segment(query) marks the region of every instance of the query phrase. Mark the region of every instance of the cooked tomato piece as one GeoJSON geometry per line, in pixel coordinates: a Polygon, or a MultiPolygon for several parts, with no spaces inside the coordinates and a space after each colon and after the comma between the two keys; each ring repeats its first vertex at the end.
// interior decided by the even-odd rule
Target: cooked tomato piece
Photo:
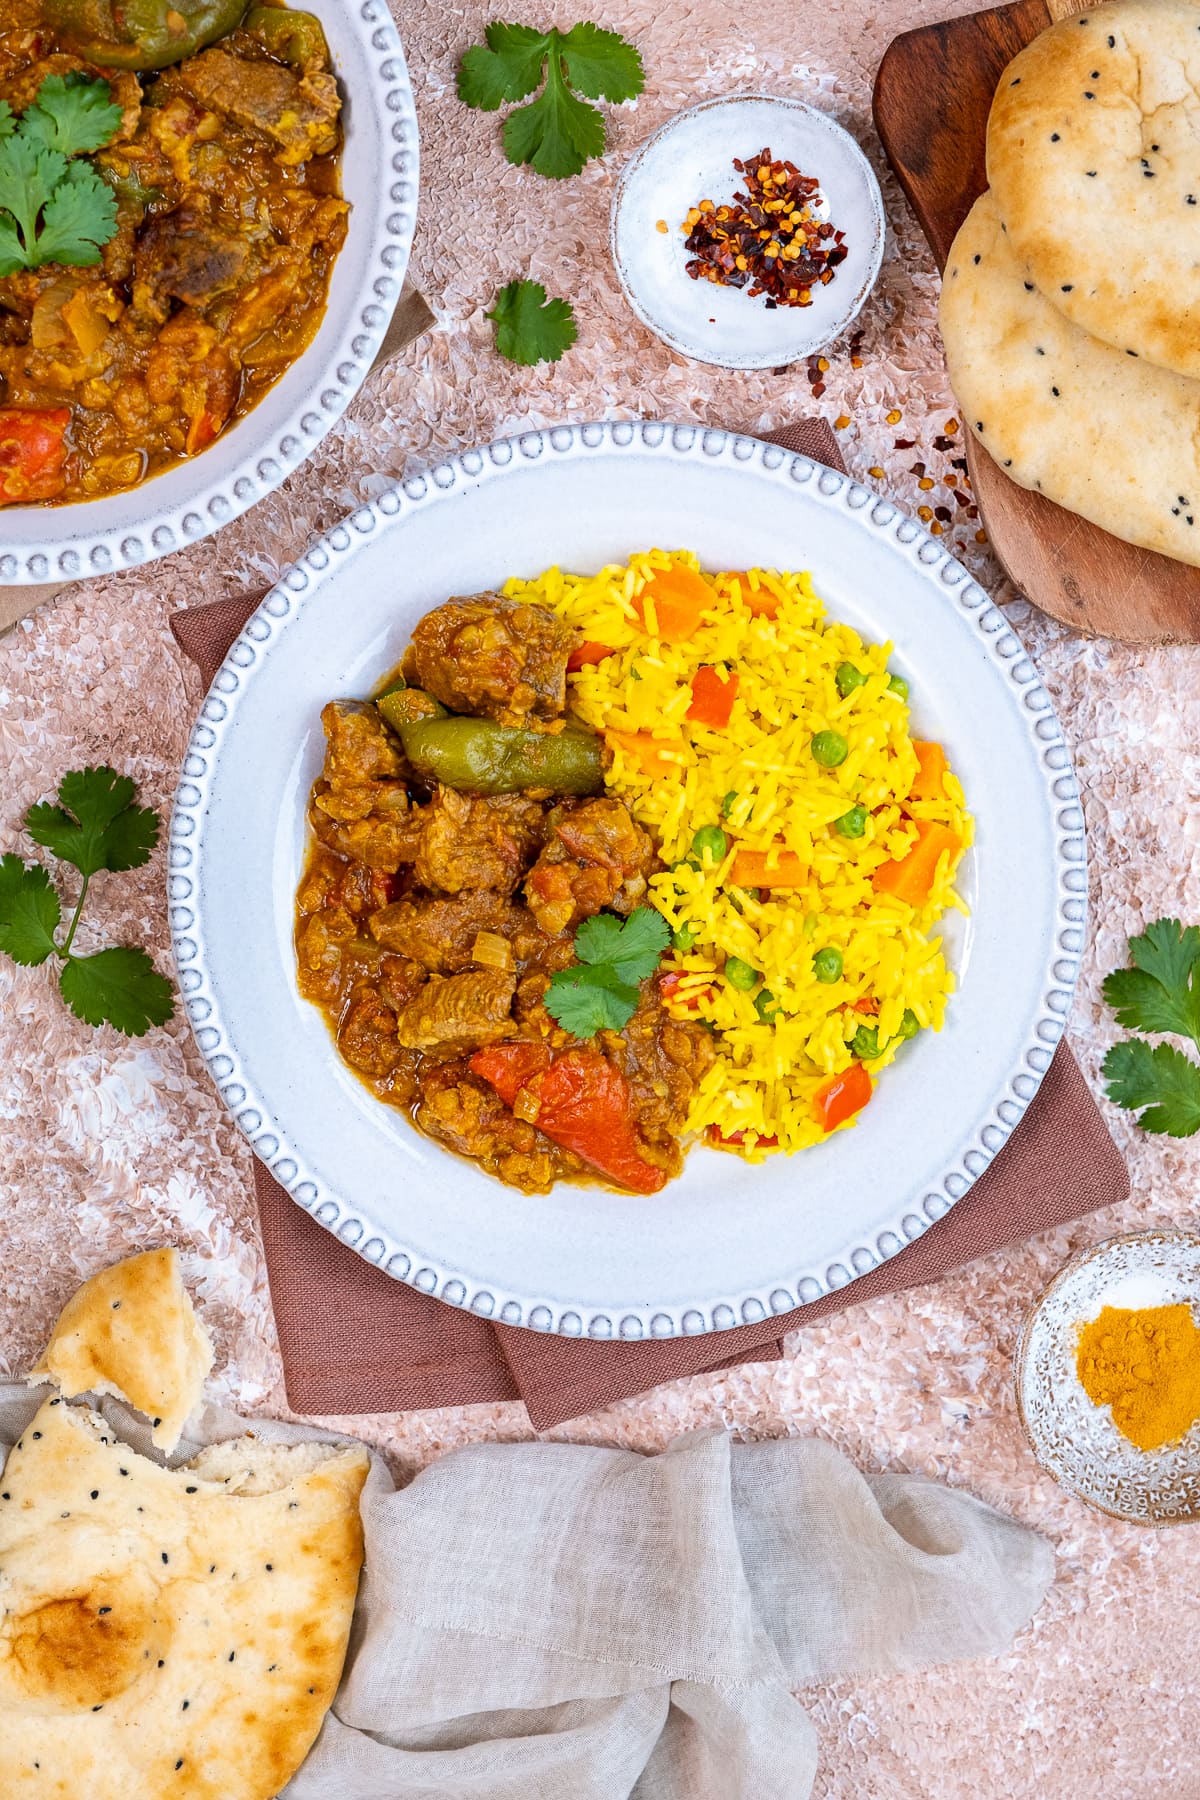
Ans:
{"type": "Polygon", "coordinates": [[[728,726],[734,702],[738,693],[739,677],[736,671],[725,670],[709,665],[703,665],[697,671],[691,683],[692,700],[686,715],[687,719],[716,729],[723,729],[728,726]]]}
{"type": "Polygon", "coordinates": [[[533,1041],[516,1041],[482,1049],[470,1058],[470,1070],[491,1084],[507,1105],[514,1107],[522,1088],[538,1077],[536,1125],[549,1139],[574,1153],[622,1187],[644,1195],[659,1191],[667,1182],[666,1172],[643,1159],[635,1131],[633,1097],[626,1077],[600,1053],[586,1049],[568,1050],[551,1062],[548,1047],[533,1041]]]}
{"type": "Polygon", "coordinates": [[[70,408],[49,409],[0,408],[0,504],[20,504],[56,498],[66,486],[65,469],[67,453],[66,432],[71,420],[70,408]]]}

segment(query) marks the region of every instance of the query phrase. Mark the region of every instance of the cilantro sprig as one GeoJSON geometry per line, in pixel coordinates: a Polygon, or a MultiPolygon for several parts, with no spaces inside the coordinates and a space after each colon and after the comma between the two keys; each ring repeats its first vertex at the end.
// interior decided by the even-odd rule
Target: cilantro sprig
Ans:
{"type": "Polygon", "coordinates": [[[504,103],[526,99],[545,77],[545,86],[535,100],[508,115],[502,132],[506,159],[514,165],[528,164],[544,176],[561,179],[578,174],[587,161],[604,153],[607,133],[603,114],[587,101],[601,98],[616,104],[637,97],[644,88],[644,71],[639,51],[618,34],[589,23],[576,24],[566,33],[495,21],[486,28],[486,45],[476,45],[463,56],[458,73],[458,96],[470,107],[494,112],[504,103]]]}
{"type": "Polygon", "coordinates": [[[526,279],[512,281],[498,292],[493,310],[484,315],[494,322],[496,349],[507,359],[526,366],[543,361],[556,361],[576,342],[577,332],[573,310],[569,302],[558,298],[550,299],[541,283],[526,279]]]}
{"type": "Polygon", "coordinates": [[[605,1029],[620,1031],[637,1009],[639,983],[652,974],[667,946],[670,931],[663,917],[651,907],[639,907],[622,923],[614,915],[602,913],[583,921],[575,935],[576,964],[553,975],[543,1002],[548,1012],[569,1032],[586,1039],[605,1029]]]}
{"type": "Polygon", "coordinates": [[[111,190],[90,165],[77,159],[104,146],[122,121],[122,107],[113,101],[109,82],[73,72],[65,76],[51,75],[41,82],[36,99],[17,119],[6,102],[0,102],[0,277],[53,262],[85,267],[100,262],[102,246],[115,235],[118,206],[111,190]]]}
{"type": "MultiPolygon", "coordinates": [[[[1144,934],[1129,940],[1132,967],[1113,971],[1103,983],[1103,993],[1121,1025],[1145,1033],[1186,1037],[1200,1052],[1200,926],[1183,927],[1177,919],[1161,919],[1149,925],[1144,934]]],[[[1200,1065],[1176,1046],[1135,1037],[1123,1040],[1109,1049],[1102,1066],[1110,1100],[1140,1115],[1138,1122],[1144,1130],[1184,1138],[1200,1132],[1200,1065]]]]}
{"type": "Polygon", "coordinates": [[[63,907],[46,869],[9,853],[0,858],[0,951],[24,966],[37,966],[56,956],[62,964],[58,982],[63,999],[77,1017],[92,1025],[109,1022],[127,1036],[142,1036],[150,1026],[167,1022],[174,1010],[171,984],[157,972],[144,949],[117,945],[83,957],[72,948],[92,877],[103,870],[122,871],[145,865],[159,837],[160,822],[156,811],[136,806],[134,781],[103,765],[66,774],[58,787],[57,804],[39,803],[27,812],[25,825],[34,841],[79,871],[84,879],[63,942],[57,941],[63,907]]]}

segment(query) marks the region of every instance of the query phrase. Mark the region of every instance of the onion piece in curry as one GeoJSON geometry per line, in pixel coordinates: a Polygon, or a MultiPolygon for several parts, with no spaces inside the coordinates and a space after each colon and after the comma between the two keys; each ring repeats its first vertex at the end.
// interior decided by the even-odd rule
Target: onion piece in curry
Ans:
{"type": "Polygon", "coordinates": [[[655,979],[643,980],[629,1022],[583,1041],[562,1028],[542,1003],[553,975],[575,962],[574,932],[583,920],[606,911],[625,918],[645,902],[648,877],[661,867],[654,844],[620,800],[604,794],[600,742],[573,725],[566,713],[566,672],[576,635],[546,610],[488,593],[449,601],[421,619],[400,670],[373,701],[332,699],[322,711],[327,753],[308,810],[314,840],[298,894],[296,945],[300,992],[324,1011],[342,1058],[384,1102],[402,1109],[423,1133],[524,1192],[544,1192],[557,1180],[596,1182],[624,1191],[653,1194],[682,1169],[681,1132],[696,1083],[713,1060],[712,1038],[702,1026],[668,1017],[655,979]]]}

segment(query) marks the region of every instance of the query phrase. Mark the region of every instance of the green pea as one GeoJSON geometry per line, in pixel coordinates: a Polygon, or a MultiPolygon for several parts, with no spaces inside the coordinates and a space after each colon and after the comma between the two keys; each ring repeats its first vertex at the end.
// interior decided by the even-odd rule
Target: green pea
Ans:
{"type": "Polygon", "coordinates": [[[840,980],[843,972],[843,954],[833,946],[827,946],[816,952],[813,959],[813,969],[817,980],[825,984],[833,984],[840,980]]]}
{"type": "Polygon", "coordinates": [[[888,691],[896,695],[903,701],[907,701],[909,697],[909,685],[906,679],[900,676],[893,675],[890,679],[888,685],[888,691]]]}
{"type": "Polygon", "coordinates": [[[860,838],[864,835],[867,818],[867,809],[860,805],[856,805],[834,821],[834,829],[842,836],[848,839],[860,838]]]}
{"type": "Polygon", "coordinates": [[[685,925],[675,929],[672,934],[672,947],[678,951],[685,952],[690,951],[696,940],[696,932],[689,927],[685,925]]]}
{"type": "Polygon", "coordinates": [[[748,991],[756,985],[759,979],[758,972],[750,965],[740,958],[732,957],[727,959],[724,968],[725,977],[734,988],[743,991],[748,991]]]}
{"type": "Polygon", "coordinates": [[[729,818],[732,808],[738,797],[737,791],[731,790],[724,796],[721,806],[721,814],[723,818],[729,818]]]}
{"type": "Polygon", "coordinates": [[[851,1050],[856,1057],[863,1061],[876,1059],[880,1053],[877,1027],[858,1026],[851,1041],[851,1050]]]}
{"type": "Polygon", "coordinates": [[[769,1024],[775,1022],[780,1013],[779,1003],[771,993],[764,988],[755,998],[754,1005],[759,1018],[764,1022],[769,1024]]]}
{"type": "Polygon", "coordinates": [[[728,840],[726,834],[717,826],[706,825],[700,828],[694,836],[691,848],[693,853],[703,859],[708,855],[713,863],[720,863],[728,853],[728,840]]]}
{"type": "Polygon", "coordinates": [[[901,1040],[908,1040],[914,1038],[921,1028],[920,1023],[915,1013],[910,1009],[906,1009],[902,1017],[898,1035],[901,1040]]]}
{"type": "Polygon", "coordinates": [[[844,762],[848,754],[849,746],[847,740],[841,733],[831,730],[824,730],[815,734],[811,741],[811,750],[814,758],[819,765],[826,768],[836,768],[844,762]]]}
{"type": "Polygon", "coordinates": [[[837,667],[835,679],[839,694],[844,698],[867,682],[868,676],[851,663],[843,662],[837,667]]]}

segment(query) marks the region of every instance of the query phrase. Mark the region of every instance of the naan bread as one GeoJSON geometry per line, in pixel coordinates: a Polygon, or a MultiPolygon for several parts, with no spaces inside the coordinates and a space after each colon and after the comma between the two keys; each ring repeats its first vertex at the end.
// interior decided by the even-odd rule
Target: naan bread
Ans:
{"type": "Polygon", "coordinates": [[[127,1449],[95,1414],[56,1398],[45,1403],[10,1454],[0,1482],[0,1795],[9,1800],[270,1800],[286,1785],[314,1740],[340,1679],[363,1554],[358,1499],[368,1468],[367,1452],[316,1445],[266,1446],[251,1437],[216,1446],[179,1470],[165,1470],[127,1449]]]}
{"type": "Polygon", "coordinates": [[[64,1307],[47,1347],[28,1379],[32,1382],[52,1380],[68,1398],[90,1392],[123,1398],[152,1420],[154,1444],[167,1455],[176,1447],[187,1417],[200,1399],[203,1383],[213,1364],[212,1346],[195,1313],[180,1274],[178,1253],[171,1247],[136,1255],[89,1278],[64,1307]]]}
{"type": "Polygon", "coordinates": [[[951,380],[967,424],[1010,477],[1125,540],[1200,566],[1200,384],[1106,345],[1073,324],[1035,289],[1012,254],[992,195],[986,192],[976,203],[952,245],[943,280],[940,320],[951,380]]]}
{"type": "Polygon", "coordinates": [[[1000,215],[1024,273],[1070,320],[1119,349],[1182,374],[1200,376],[1200,9],[1184,0],[1115,0],[1114,4],[1055,24],[1030,43],[1004,70],[993,101],[987,131],[987,172],[1000,215]]]}

